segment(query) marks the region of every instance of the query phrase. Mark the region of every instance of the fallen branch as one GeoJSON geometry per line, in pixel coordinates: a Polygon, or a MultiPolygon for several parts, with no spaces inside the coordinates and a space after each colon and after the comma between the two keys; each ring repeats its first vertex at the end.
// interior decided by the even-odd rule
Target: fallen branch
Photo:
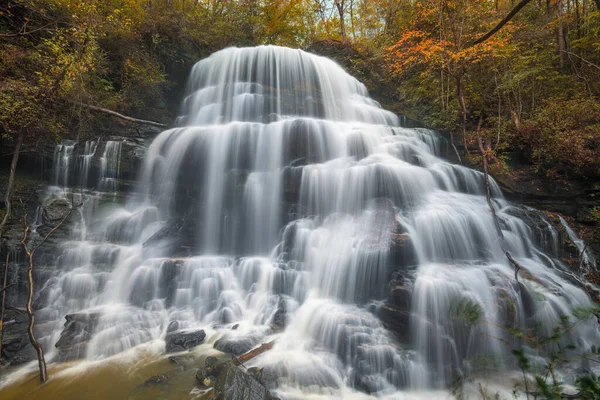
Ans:
{"type": "Polygon", "coordinates": [[[163,128],[167,128],[167,125],[159,122],[147,120],[140,119],[127,116],[111,110],[104,108],[83,103],[75,103],[81,106],[87,108],[91,110],[107,114],[115,117],[121,119],[131,122],[139,124],[149,125],[163,128]]]}
{"type": "Polygon", "coordinates": [[[247,361],[271,349],[275,345],[275,340],[270,342],[261,344],[262,345],[248,352],[237,357],[233,356],[232,359],[233,363],[237,366],[242,365],[247,361]]]}

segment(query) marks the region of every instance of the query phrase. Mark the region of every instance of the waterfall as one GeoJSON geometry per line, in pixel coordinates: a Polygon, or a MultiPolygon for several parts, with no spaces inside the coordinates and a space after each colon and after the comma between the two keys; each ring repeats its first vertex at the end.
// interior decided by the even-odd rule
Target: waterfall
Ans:
{"type": "MultiPolygon", "coordinates": [[[[493,199],[505,239],[504,246],[527,271],[516,283],[514,267],[506,260],[486,199],[482,173],[443,160],[444,139],[433,130],[400,127],[400,120],[369,97],[366,87],[329,59],[285,47],[227,48],[197,63],[192,71],[177,127],[163,132],[150,145],[134,192],[125,205],[109,201],[90,212],[81,212],[86,229],[75,227],[70,240],[62,243],[52,277],[44,284],[37,319],[40,340],[53,356],[66,314],[87,313],[97,318],[96,328],[79,355],[95,361],[165,336],[167,330],[201,328],[222,341],[249,348],[276,338],[276,345],[252,363],[277,376],[273,391],[283,398],[306,398],[309,394],[338,399],[360,391],[377,396],[397,396],[419,390],[441,389],[469,370],[471,360],[492,356],[499,371],[515,371],[513,357],[501,341],[515,343],[501,325],[521,330],[538,325],[549,332],[571,308],[592,306],[580,278],[559,259],[556,230],[538,212],[507,202],[495,182],[491,181],[493,199]],[[470,326],[451,317],[452,307],[465,299],[480,306],[485,322],[470,326]]],[[[117,191],[121,144],[108,141],[102,156],[98,190],[108,192],[117,191]]],[[[53,184],[76,187],[71,180],[73,143],[65,143],[56,149],[53,184]]],[[[586,349],[600,340],[595,321],[583,321],[571,331],[577,348],[586,349]]],[[[88,158],[96,152],[96,143],[86,144],[79,172],[87,176],[76,183],[87,184],[88,158]]]]}
{"type": "Polygon", "coordinates": [[[118,180],[120,176],[121,150],[121,141],[107,141],[104,152],[101,158],[100,181],[98,185],[99,190],[103,192],[115,192],[119,189],[118,180]]]}

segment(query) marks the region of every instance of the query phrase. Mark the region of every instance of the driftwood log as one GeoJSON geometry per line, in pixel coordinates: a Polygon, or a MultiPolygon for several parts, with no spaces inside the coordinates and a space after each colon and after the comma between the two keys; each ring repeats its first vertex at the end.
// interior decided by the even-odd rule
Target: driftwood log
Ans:
{"type": "Polygon", "coordinates": [[[246,362],[271,349],[275,345],[275,340],[267,343],[260,344],[260,346],[248,352],[237,357],[232,355],[233,364],[237,366],[242,365],[246,362]]]}

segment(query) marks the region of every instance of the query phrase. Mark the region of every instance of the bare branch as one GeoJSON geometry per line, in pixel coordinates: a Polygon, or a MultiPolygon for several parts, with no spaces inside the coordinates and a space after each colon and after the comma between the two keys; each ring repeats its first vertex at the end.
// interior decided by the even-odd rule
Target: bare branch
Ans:
{"type": "Polygon", "coordinates": [[[562,52],[567,54],[568,55],[573,56],[579,59],[585,63],[586,64],[596,69],[600,70],[600,66],[591,62],[576,54],[572,52],[564,50],[562,50],[562,52]]]}
{"type": "Polygon", "coordinates": [[[43,30],[47,30],[49,29],[45,29],[49,26],[53,25],[55,24],[47,24],[39,28],[34,29],[30,31],[25,31],[26,23],[21,29],[19,32],[12,34],[0,34],[0,37],[14,37],[30,35],[30,34],[43,30]]]}

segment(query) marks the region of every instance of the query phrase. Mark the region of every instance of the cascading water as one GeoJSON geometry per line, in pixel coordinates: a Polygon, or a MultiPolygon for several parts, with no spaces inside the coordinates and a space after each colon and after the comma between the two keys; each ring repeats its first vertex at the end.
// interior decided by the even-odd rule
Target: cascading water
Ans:
{"type": "MultiPolygon", "coordinates": [[[[38,329],[45,348],[52,350],[59,337],[65,314],[86,312],[98,319],[95,330],[79,355],[94,361],[164,336],[167,330],[201,327],[224,342],[248,349],[276,337],[275,347],[252,362],[277,376],[273,391],[283,398],[347,397],[360,392],[397,397],[423,389],[441,389],[468,369],[469,360],[493,355],[500,369],[512,370],[511,354],[498,339],[511,340],[499,326],[522,328],[539,325],[549,330],[574,307],[592,305],[577,276],[557,259],[557,233],[541,216],[505,201],[494,181],[491,186],[508,251],[536,278],[518,282],[499,241],[485,196],[482,173],[439,159],[444,141],[432,130],[400,128],[398,118],[369,98],[365,87],[330,60],[293,49],[264,47],[222,50],[194,66],[178,127],[162,132],[149,147],[136,189],[125,206],[109,203],[85,216],[57,259],[54,276],[43,286],[44,304],[38,312],[38,329]],[[480,304],[486,322],[471,327],[449,317],[451,307],[464,299],[480,304]],[[391,291],[402,296],[402,309],[394,316],[395,330],[381,320],[391,291]]],[[[114,192],[120,149],[118,143],[106,143],[98,190],[114,192]]],[[[57,148],[53,184],[67,186],[73,142],[57,148]]],[[[572,334],[578,346],[585,349],[600,340],[594,321],[578,323],[572,334]]],[[[97,144],[90,144],[85,154],[94,154],[97,144]]]]}

